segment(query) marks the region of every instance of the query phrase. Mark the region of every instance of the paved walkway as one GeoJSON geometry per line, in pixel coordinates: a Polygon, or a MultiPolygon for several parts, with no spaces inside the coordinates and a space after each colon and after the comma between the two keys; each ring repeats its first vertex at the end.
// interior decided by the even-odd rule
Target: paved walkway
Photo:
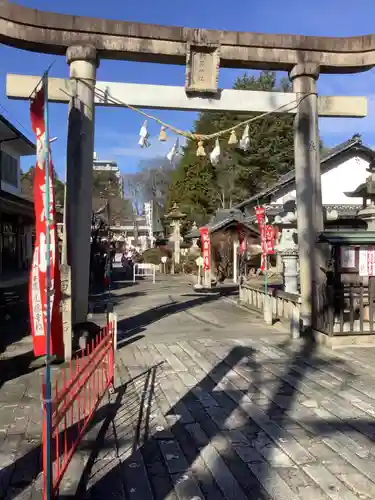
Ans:
{"type": "Polygon", "coordinates": [[[307,343],[298,342],[291,344],[281,329],[265,327],[260,319],[228,302],[226,298],[195,296],[176,280],[172,283],[139,284],[129,290],[129,299],[119,308],[121,337],[118,359],[119,387],[113,401],[113,419],[93,461],[86,490],[90,499],[108,498],[154,500],[253,499],[293,500],[310,498],[316,500],[375,499],[375,388],[375,350],[349,349],[336,352],[318,349],[307,343]]]}
{"type": "MultiPolygon", "coordinates": [[[[314,500],[375,499],[375,350],[355,348],[332,352],[300,341],[291,343],[281,328],[264,326],[260,318],[234,305],[224,296],[197,296],[187,283],[175,278],[154,284],[143,280],[135,285],[123,283],[114,292],[119,318],[119,349],[117,357],[117,390],[103,408],[96,424],[100,432],[93,438],[88,435],[78,455],[85,458],[86,468],[76,498],[143,500],[259,500],[293,500],[310,498],[314,500]]],[[[14,366],[11,359],[30,349],[29,341],[24,339],[3,353],[0,367],[3,379],[0,395],[0,498],[21,500],[39,498],[33,485],[40,469],[40,374],[27,364],[21,378],[7,368],[14,366]]]]}

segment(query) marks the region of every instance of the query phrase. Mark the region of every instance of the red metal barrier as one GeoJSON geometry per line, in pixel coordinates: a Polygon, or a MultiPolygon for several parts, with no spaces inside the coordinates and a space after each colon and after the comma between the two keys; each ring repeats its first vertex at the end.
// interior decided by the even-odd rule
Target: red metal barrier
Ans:
{"type": "Polygon", "coordinates": [[[52,459],[52,470],[50,475],[52,483],[50,489],[54,499],[58,492],[59,486],[68,466],[90,423],[101,400],[114,381],[114,324],[109,322],[78,356],[70,362],[68,368],[61,372],[55,382],[52,398],[52,433],[50,440],[46,439],[46,412],[44,407],[43,424],[43,450],[44,500],[51,500],[46,498],[46,479],[47,475],[46,452],[49,441],[51,447],[50,452],[52,459]]]}

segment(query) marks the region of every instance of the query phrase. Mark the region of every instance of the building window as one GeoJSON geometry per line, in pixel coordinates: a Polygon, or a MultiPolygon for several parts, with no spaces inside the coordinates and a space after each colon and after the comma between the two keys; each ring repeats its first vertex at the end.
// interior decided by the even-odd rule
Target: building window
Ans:
{"type": "Polygon", "coordinates": [[[0,173],[1,171],[1,180],[15,187],[18,187],[18,160],[10,155],[2,151],[0,156],[1,166],[0,173]]]}

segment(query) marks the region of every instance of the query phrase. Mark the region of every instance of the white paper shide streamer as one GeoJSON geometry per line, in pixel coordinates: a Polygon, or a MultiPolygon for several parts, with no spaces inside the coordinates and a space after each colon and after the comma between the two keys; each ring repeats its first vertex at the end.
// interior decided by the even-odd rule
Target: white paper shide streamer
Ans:
{"type": "Polygon", "coordinates": [[[140,138],[138,142],[139,146],[144,147],[149,147],[150,145],[148,141],[149,135],[147,127],[147,120],[145,120],[140,130],[139,135],[140,138]]]}
{"type": "Polygon", "coordinates": [[[250,147],[249,129],[249,125],[247,124],[245,128],[242,136],[240,140],[240,149],[242,149],[244,151],[248,151],[250,147]]]}
{"type": "Polygon", "coordinates": [[[210,161],[213,166],[219,165],[218,164],[220,160],[221,151],[218,137],[215,142],[215,146],[211,153],[210,154],[210,161]]]}
{"type": "Polygon", "coordinates": [[[179,152],[179,140],[178,137],[176,141],[174,144],[171,149],[166,156],[168,160],[172,163],[179,152]]]}

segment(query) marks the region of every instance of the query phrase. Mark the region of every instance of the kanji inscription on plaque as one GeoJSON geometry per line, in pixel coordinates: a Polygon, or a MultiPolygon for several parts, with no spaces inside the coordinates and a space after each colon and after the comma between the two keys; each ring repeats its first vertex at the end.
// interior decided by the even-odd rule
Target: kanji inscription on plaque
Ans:
{"type": "Polygon", "coordinates": [[[186,81],[185,88],[188,93],[216,93],[218,90],[218,81],[220,61],[219,45],[198,45],[188,44],[187,51],[186,74],[186,81]]]}

